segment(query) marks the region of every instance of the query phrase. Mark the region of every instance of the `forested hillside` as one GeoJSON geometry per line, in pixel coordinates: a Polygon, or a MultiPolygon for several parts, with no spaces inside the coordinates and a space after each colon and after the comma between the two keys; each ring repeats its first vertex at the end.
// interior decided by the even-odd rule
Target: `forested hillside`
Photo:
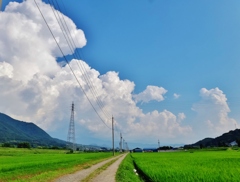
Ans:
{"type": "Polygon", "coordinates": [[[58,139],[53,138],[40,128],[33,123],[29,123],[17,120],[12,118],[5,114],[1,113],[0,114],[0,143],[11,143],[28,142],[32,144],[32,145],[49,146],[66,146],[66,142],[58,139]]]}
{"type": "Polygon", "coordinates": [[[185,147],[192,147],[196,146],[207,147],[213,146],[217,147],[221,147],[228,146],[230,143],[235,141],[238,142],[240,141],[240,129],[235,129],[237,130],[232,130],[226,133],[225,133],[218,137],[214,138],[206,138],[195,143],[190,145],[186,145],[185,147]]]}

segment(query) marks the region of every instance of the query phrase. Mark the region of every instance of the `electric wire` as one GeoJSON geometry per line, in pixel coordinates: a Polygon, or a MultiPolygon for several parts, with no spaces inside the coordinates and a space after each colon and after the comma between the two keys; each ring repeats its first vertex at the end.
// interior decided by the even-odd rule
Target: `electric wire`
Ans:
{"type": "MultiPolygon", "coordinates": [[[[76,45],[72,37],[69,29],[66,22],[64,17],[63,14],[60,13],[64,22],[64,24],[62,21],[60,17],[59,12],[54,10],[53,7],[51,7],[55,17],[65,38],[67,43],[69,47],[72,52],[73,55],[76,59],[75,55],[74,48],[75,45],[76,48],[76,45]],[[67,28],[69,35],[65,32],[67,32],[66,29],[67,28]],[[71,40],[69,37],[70,34],[71,40]],[[73,43],[74,45],[73,47],[73,43]]],[[[100,101],[96,95],[96,91],[95,88],[92,83],[90,78],[89,78],[85,68],[84,64],[83,64],[80,69],[79,63],[78,65],[80,72],[85,72],[83,75],[86,83],[93,96],[94,97],[96,98],[96,102],[104,115],[105,115],[106,118],[109,118],[104,110],[103,103],[102,105],[101,99],[100,101]],[[90,86],[89,83],[89,79],[90,81],[90,86]],[[91,90],[94,89],[94,91],[91,90]],[[88,77],[85,77],[86,76],[88,77]]],[[[115,131],[120,133],[121,132],[117,125],[115,125],[115,131]]],[[[100,113],[97,113],[100,118],[109,129],[111,129],[104,121],[99,114],[100,113]]],[[[81,60],[81,57],[77,50],[78,59],[79,57],[81,60]]],[[[57,5],[60,10],[60,7],[58,3],[57,4],[57,5]]],[[[97,112],[96,108],[94,108],[95,112],[97,112]]],[[[53,1],[52,0],[53,5],[55,5],[53,1]]],[[[85,88],[81,87],[82,90],[85,88]]],[[[70,66],[68,63],[68,62],[66,63],[70,66]]],[[[64,3],[63,6],[65,7],[64,3]]],[[[92,102],[91,105],[93,106],[92,102]]],[[[65,59],[67,58],[65,57],[64,57],[65,59]]],[[[123,132],[121,133],[126,133],[124,132],[123,132]]],[[[71,71],[73,71],[72,69],[71,71]]],[[[49,3],[50,5],[50,2],[49,3]]],[[[62,53],[63,55],[63,52],[62,53]]],[[[85,93],[86,95],[86,92],[85,93]]]]}
{"type": "MultiPolygon", "coordinates": [[[[63,14],[56,11],[56,14],[55,12],[53,8],[52,7],[52,11],[54,12],[55,17],[57,20],[62,32],[63,33],[69,47],[75,59],[82,59],[82,58],[78,50],[74,51],[74,47],[77,47],[66,22],[64,17],[63,14]]],[[[89,89],[93,96],[96,100],[95,100],[100,109],[105,116],[106,118],[110,118],[110,114],[105,112],[103,103],[99,100],[97,95],[99,95],[96,90],[88,74],[87,73],[85,66],[83,65],[81,61],[80,64],[77,60],[77,64],[80,71],[81,72],[83,73],[83,77],[89,89]]],[[[60,11],[61,9],[57,1],[54,4],[54,1],[48,0],[51,1],[54,6],[56,6],[60,11]]]]}
{"type": "MultiPolygon", "coordinates": [[[[77,47],[74,41],[68,26],[62,13],[59,13],[57,10],[55,14],[55,12],[52,6],[52,10],[54,13],[55,17],[57,20],[63,34],[66,34],[66,36],[64,36],[71,51],[72,51],[72,55],[77,59],[82,59],[81,53],[79,53],[79,49],[78,48],[75,52],[73,47],[77,47]],[[60,17],[61,14],[61,19],[60,17]],[[56,15],[57,13],[57,17],[56,15]],[[68,31],[68,35],[67,33],[68,31]]],[[[108,112],[106,115],[106,111],[104,109],[104,105],[101,100],[98,99],[97,94],[98,96],[97,91],[94,86],[94,85],[88,75],[85,67],[84,64],[83,65],[81,61],[80,64],[82,66],[79,66],[78,60],[77,63],[80,72],[83,72],[83,76],[88,87],[93,96],[94,97],[96,98],[96,102],[98,106],[106,118],[110,118],[110,114],[108,112]]],[[[54,0],[48,0],[51,1],[53,5],[54,6],[55,6],[62,12],[57,0],[55,5],[54,0]]],[[[115,131],[120,133],[121,131],[120,130],[116,124],[115,126],[116,128],[114,129],[115,131]]],[[[64,8],[66,13],[66,8],[62,1],[62,3],[64,8]]],[[[126,133],[124,132],[122,132],[122,133],[126,133]]],[[[51,4],[50,2],[48,3],[51,4]]]]}
{"type": "MultiPolygon", "coordinates": [[[[69,29],[66,23],[64,16],[60,13],[57,10],[55,14],[55,12],[52,6],[52,10],[59,25],[62,32],[63,33],[69,47],[75,59],[81,59],[79,55],[76,55],[74,51],[74,46],[75,46],[76,48],[76,45],[72,37],[69,29]],[[62,19],[61,19],[59,14],[61,14],[62,15],[62,19]],[[68,29],[66,31],[66,27],[68,29]],[[67,35],[67,31],[68,30],[68,33],[67,35]],[[63,19],[64,21],[61,20],[63,19]],[[74,45],[73,47],[73,43],[74,45]]],[[[85,81],[88,88],[92,94],[96,99],[96,102],[97,104],[104,114],[105,116],[106,114],[103,110],[101,104],[100,105],[99,100],[96,95],[93,91],[92,88],[95,88],[92,86],[90,86],[89,82],[90,78],[89,78],[87,73],[84,69],[82,65],[82,63],[80,67],[78,60],[77,63],[79,69],[82,74],[83,72],[83,77],[85,81]]],[[[58,9],[60,7],[57,2],[58,9]]],[[[54,4],[52,5],[55,5],[53,1],[50,1],[54,4]]],[[[107,116],[106,118],[111,118],[107,116]]]]}
{"type": "MultiPolygon", "coordinates": [[[[111,114],[104,110],[104,105],[101,100],[100,101],[98,97],[96,96],[100,94],[97,94],[97,90],[96,90],[94,85],[88,74],[86,74],[87,79],[89,82],[88,86],[94,96],[95,96],[97,103],[102,111],[107,117],[108,118],[112,117],[111,116],[111,114]]],[[[76,47],[75,41],[74,41],[69,29],[65,20],[65,18],[61,13],[65,26],[66,26],[69,33],[71,39],[74,46],[76,47]]],[[[83,55],[81,51],[82,50],[76,49],[76,53],[78,57],[79,58],[83,60],[84,60],[83,55]]],[[[78,66],[80,70],[80,66],[79,65],[80,64],[83,71],[83,72],[87,73],[85,65],[80,62],[79,64],[78,63],[77,61],[78,66]]],[[[62,1],[63,6],[65,10],[65,12],[67,12],[66,9],[65,5],[64,5],[62,1]]],[[[61,9],[58,3],[57,4],[58,7],[61,11],[61,9]]],[[[57,0],[56,1],[57,3],[57,0]]]]}
{"type": "Polygon", "coordinates": [[[79,81],[77,77],[69,63],[69,62],[63,52],[61,48],[54,35],[52,31],[43,14],[41,10],[40,9],[39,5],[37,4],[36,0],[34,0],[35,3],[42,17],[50,32],[59,49],[63,57],[70,69],[75,78],[84,94],[92,107],[93,108],[95,112],[104,124],[110,129],[112,128],[108,126],[99,114],[96,109],[93,105],[91,101],[87,95],[83,87],[79,81]]]}

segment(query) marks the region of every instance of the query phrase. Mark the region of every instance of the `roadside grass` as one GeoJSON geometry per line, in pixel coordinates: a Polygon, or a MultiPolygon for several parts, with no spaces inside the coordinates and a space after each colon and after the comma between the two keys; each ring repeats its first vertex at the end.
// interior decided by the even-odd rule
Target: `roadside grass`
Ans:
{"type": "Polygon", "coordinates": [[[16,181],[21,182],[28,181],[50,181],[62,175],[75,172],[75,171],[90,167],[92,165],[112,156],[112,153],[82,153],[66,154],[66,150],[57,150],[35,149],[24,149],[4,148],[0,148],[0,181],[16,181]]]}
{"type": "Polygon", "coordinates": [[[131,154],[128,154],[122,162],[119,167],[116,174],[116,181],[119,182],[142,182],[144,181],[140,179],[140,178],[134,171],[135,168],[131,154]]]}
{"type": "Polygon", "coordinates": [[[190,182],[195,181],[214,182],[239,181],[240,163],[240,153],[236,150],[209,151],[196,150],[189,152],[171,152],[149,153],[132,153],[133,160],[140,171],[147,177],[148,181],[158,182],[159,181],[172,181],[170,182],[183,181],[190,182]]]}

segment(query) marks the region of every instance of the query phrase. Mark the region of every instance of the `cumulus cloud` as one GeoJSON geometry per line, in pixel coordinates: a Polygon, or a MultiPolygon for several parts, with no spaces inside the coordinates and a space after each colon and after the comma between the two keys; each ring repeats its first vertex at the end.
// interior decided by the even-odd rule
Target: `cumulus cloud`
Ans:
{"type": "Polygon", "coordinates": [[[173,95],[174,99],[178,99],[180,96],[180,94],[178,94],[174,93],[173,95]]]}
{"type": "Polygon", "coordinates": [[[227,98],[223,91],[218,88],[211,89],[209,90],[203,87],[200,91],[201,100],[197,103],[194,104],[192,108],[197,114],[198,129],[199,131],[203,131],[203,133],[207,134],[210,136],[215,136],[223,133],[228,131],[232,129],[234,129],[236,122],[234,119],[229,117],[230,109],[227,102],[227,98]]]}
{"type": "Polygon", "coordinates": [[[165,110],[161,112],[155,110],[146,114],[142,115],[138,117],[139,122],[135,122],[130,124],[129,123],[128,130],[132,132],[132,136],[131,137],[136,139],[136,140],[140,138],[144,141],[144,139],[140,136],[147,136],[149,139],[154,140],[159,139],[157,138],[166,139],[172,138],[176,139],[176,136],[184,136],[190,135],[188,134],[192,132],[192,128],[189,126],[183,126],[179,123],[185,118],[183,113],[178,114],[178,116],[174,115],[172,112],[165,110]]]}
{"type": "Polygon", "coordinates": [[[168,91],[162,87],[154,86],[147,86],[147,88],[142,92],[138,94],[134,95],[134,97],[137,103],[138,102],[144,102],[146,103],[152,100],[155,100],[159,102],[164,100],[164,99],[163,95],[168,91]]]}
{"type": "Polygon", "coordinates": [[[5,76],[11,78],[12,78],[13,74],[13,69],[12,65],[9,64],[5,62],[1,62],[3,63],[0,63],[0,76],[5,76]]]}
{"type": "MultiPolygon", "coordinates": [[[[37,73],[52,75],[59,71],[59,67],[56,61],[56,56],[62,56],[42,17],[35,4],[34,1],[28,0],[21,3],[12,2],[7,6],[4,12],[1,12],[0,21],[0,29],[1,33],[0,38],[0,59],[2,63],[4,61],[15,66],[14,74],[11,76],[17,79],[27,81],[32,78],[33,75],[37,73]]],[[[50,6],[39,0],[36,0],[38,4],[59,44],[65,54],[71,54],[71,52],[50,6]]],[[[76,28],[76,25],[66,16],[63,15],[70,30],[71,37],[76,40],[76,46],[81,47],[86,44],[86,40],[83,31],[76,28]]]]}
{"type": "MultiPolygon", "coordinates": [[[[33,122],[44,129],[49,132],[58,131],[58,136],[64,139],[67,134],[67,129],[70,117],[70,106],[73,100],[75,103],[75,111],[76,133],[79,130],[87,136],[102,138],[108,138],[111,134],[111,130],[103,124],[89,102],[90,100],[95,109],[103,119],[106,125],[111,126],[111,116],[113,115],[115,119],[115,126],[118,131],[124,131],[129,140],[145,139],[147,142],[160,136],[163,138],[172,138],[184,135],[192,131],[191,127],[182,125],[182,121],[186,118],[183,112],[175,115],[169,111],[165,110],[161,112],[156,111],[145,113],[137,106],[137,102],[148,102],[152,100],[162,101],[167,90],[161,87],[153,86],[147,86],[146,90],[136,95],[132,95],[135,85],[132,81],[120,79],[118,73],[110,71],[102,75],[96,70],[92,68],[86,63],[80,60],[71,60],[70,65],[76,76],[81,86],[79,85],[68,66],[60,66],[56,61],[56,57],[60,55],[57,47],[34,3],[32,0],[27,0],[20,3],[11,3],[7,6],[5,11],[0,13],[0,102],[0,112],[6,113],[15,118],[26,121],[33,122]],[[85,68],[83,73],[79,68],[79,64],[85,68]]],[[[51,7],[39,0],[36,0],[39,6],[47,20],[52,30],[65,54],[71,54],[58,25],[52,13],[51,7]]],[[[69,18],[63,15],[69,27],[73,40],[78,39],[79,41],[75,48],[83,47],[86,43],[84,35],[69,18]]]]}
{"type": "Polygon", "coordinates": [[[178,121],[179,123],[186,118],[185,114],[183,113],[179,113],[178,116],[178,121]]]}

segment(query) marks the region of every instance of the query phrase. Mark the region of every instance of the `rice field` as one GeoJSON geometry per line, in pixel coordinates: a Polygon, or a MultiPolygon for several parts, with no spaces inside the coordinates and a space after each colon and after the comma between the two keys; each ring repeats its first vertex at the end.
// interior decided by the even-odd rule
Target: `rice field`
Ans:
{"type": "MultiPolygon", "coordinates": [[[[149,153],[131,153],[132,159],[132,164],[134,164],[137,171],[145,181],[152,182],[166,181],[175,182],[180,181],[189,182],[196,181],[213,182],[240,181],[239,177],[240,171],[240,153],[238,150],[216,151],[202,151],[198,151],[190,152],[189,151],[183,152],[171,152],[149,153]]],[[[135,175],[134,173],[131,174],[135,175]]]]}
{"type": "Polygon", "coordinates": [[[112,153],[86,153],[66,154],[66,151],[62,150],[57,150],[35,149],[24,149],[4,148],[0,148],[0,182],[7,181],[50,181],[55,178],[64,174],[71,173],[80,169],[88,167],[102,160],[112,156],[112,153]]]}

